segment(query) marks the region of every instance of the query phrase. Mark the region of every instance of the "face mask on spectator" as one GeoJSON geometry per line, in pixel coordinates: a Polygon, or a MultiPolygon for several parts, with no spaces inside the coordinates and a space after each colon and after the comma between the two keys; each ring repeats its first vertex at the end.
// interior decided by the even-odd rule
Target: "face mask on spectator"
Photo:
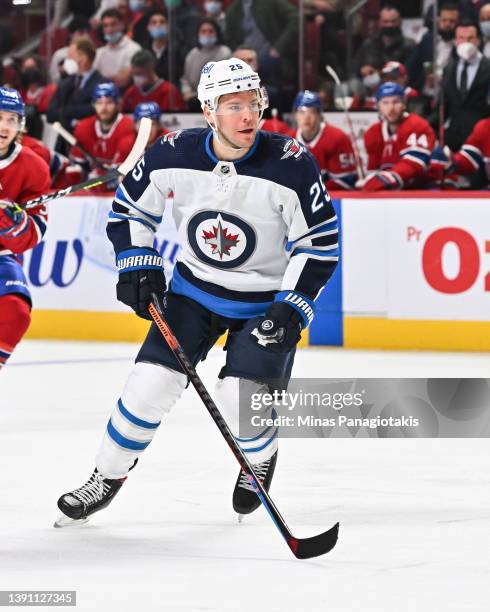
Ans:
{"type": "Polygon", "coordinates": [[[458,45],[456,50],[459,57],[465,61],[469,61],[474,58],[478,51],[478,49],[474,43],[468,42],[463,42],[458,45]]]}
{"type": "Polygon", "coordinates": [[[221,7],[221,2],[215,1],[208,1],[204,3],[204,6],[205,10],[208,14],[215,15],[219,14],[221,11],[222,5],[221,7]]]}
{"type": "Polygon", "coordinates": [[[70,58],[66,58],[64,61],[63,65],[63,69],[66,75],[73,75],[78,74],[79,68],[78,64],[74,59],[70,58]]]}
{"type": "Polygon", "coordinates": [[[401,35],[401,28],[399,27],[382,27],[380,31],[381,35],[384,36],[393,38],[401,35]]]}
{"type": "Polygon", "coordinates": [[[129,7],[132,12],[138,12],[143,10],[144,8],[144,1],[142,0],[129,0],[129,7]]]}
{"type": "Polygon", "coordinates": [[[210,47],[216,44],[217,40],[216,36],[214,35],[199,35],[199,44],[203,47],[210,47]]]}
{"type": "Polygon", "coordinates": [[[439,30],[439,35],[441,36],[442,40],[446,41],[446,42],[451,40],[454,39],[455,35],[455,31],[453,30],[439,30]]]}
{"type": "MultiPolygon", "coordinates": [[[[21,72],[21,81],[23,86],[27,88],[32,84],[41,84],[41,74],[38,69],[33,67],[34,68],[28,68],[21,72]]],[[[77,68],[78,70],[78,65],[77,68]]]]}
{"type": "Polygon", "coordinates": [[[363,83],[365,87],[369,89],[372,89],[376,88],[379,84],[381,80],[380,74],[376,72],[371,74],[364,77],[363,78],[363,83]]]}
{"type": "Polygon", "coordinates": [[[123,35],[123,34],[122,30],[118,32],[108,33],[104,34],[104,38],[107,43],[110,44],[115,44],[120,41],[123,35]]]}
{"type": "Polygon", "coordinates": [[[151,38],[157,40],[162,39],[167,37],[168,33],[168,29],[167,25],[160,25],[162,26],[151,27],[153,28],[148,28],[151,38]]]}
{"type": "Polygon", "coordinates": [[[482,21],[484,22],[480,22],[480,26],[482,33],[485,38],[490,39],[490,21],[482,21]]]}

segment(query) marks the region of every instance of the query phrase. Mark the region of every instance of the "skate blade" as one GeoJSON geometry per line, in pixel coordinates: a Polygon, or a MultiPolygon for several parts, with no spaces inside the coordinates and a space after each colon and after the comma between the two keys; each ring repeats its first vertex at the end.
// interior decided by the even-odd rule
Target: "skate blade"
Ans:
{"type": "Polygon", "coordinates": [[[61,514],[56,520],[53,525],[54,529],[55,528],[76,527],[88,523],[90,518],[78,519],[72,519],[63,514],[61,514]]]}
{"type": "Polygon", "coordinates": [[[244,519],[244,515],[242,514],[238,514],[238,523],[240,524],[242,523],[244,519]]]}

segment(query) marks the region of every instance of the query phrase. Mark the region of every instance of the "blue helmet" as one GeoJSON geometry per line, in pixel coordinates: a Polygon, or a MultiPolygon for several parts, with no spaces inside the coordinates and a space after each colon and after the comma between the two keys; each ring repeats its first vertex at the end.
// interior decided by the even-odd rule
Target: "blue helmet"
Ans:
{"type": "Polygon", "coordinates": [[[5,111],[12,112],[18,114],[21,118],[25,118],[25,105],[21,95],[16,89],[5,87],[0,87],[0,111],[5,111]]]}
{"type": "Polygon", "coordinates": [[[317,108],[315,109],[321,110],[321,103],[319,95],[315,92],[310,90],[306,90],[304,91],[300,91],[296,96],[293,105],[293,109],[296,110],[300,107],[317,108]]]}
{"type": "Polygon", "coordinates": [[[405,95],[405,91],[404,87],[396,83],[388,81],[379,86],[375,94],[375,98],[378,102],[385,97],[398,96],[404,99],[405,95]]]}
{"type": "Polygon", "coordinates": [[[161,112],[160,108],[157,103],[149,101],[151,102],[143,102],[137,105],[134,111],[133,116],[133,120],[136,122],[140,120],[144,117],[147,117],[153,120],[159,121],[161,116],[161,112]]]}
{"type": "Polygon", "coordinates": [[[95,102],[98,98],[105,97],[112,98],[117,101],[120,97],[120,92],[118,88],[114,83],[110,82],[102,83],[96,86],[92,94],[92,102],[95,102]]]}

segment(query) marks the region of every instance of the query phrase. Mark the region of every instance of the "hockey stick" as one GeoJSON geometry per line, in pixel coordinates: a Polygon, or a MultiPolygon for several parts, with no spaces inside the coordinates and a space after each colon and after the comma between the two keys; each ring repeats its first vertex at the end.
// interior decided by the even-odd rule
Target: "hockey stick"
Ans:
{"type": "MultiPolygon", "coordinates": [[[[352,144],[356,167],[359,179],[365,178],[365,173],[357,142],[357,138],[354,129],[351,117],[347,107],[345,94],[343,93],[343,108],[347,122],[350,138],[352,144]]],[[[337,73],[330,65],[326,65],[325,69],[339,87],[343,91],[342,85],[337,73]]]]}
{"type": "Polygon", "coordinates": [[[107,171],[108,169],[100,160],[86,150],[77,140],[73,134],[72,134],[62,126],[60,122],[54,122],[52,125],[53,129],[66,141],[71,145],[78,148],[86,158],[92,162],[97,168],[107,171]]]}
{"type": "Polygon", "coordinates": [[[155,323],[164,337],[166,342],[192,384],[234,455],[269,514],[294,555],[299,559],[307,559],[328,553],[335,545],[338,538],[339,522],[327,531],[318,535],[308,538],[297,538],[293,536],[276,506],[258,478],[248,460],[238,444],[216,405],[212,399],[164,317],[157,296],[153,293],[153,302],[148,309],[155,323]]]}
{"type": "Polygon", "coordinates": [[[110,171],[105,175],[87,180],[83,182],[61,189],[49,194],[44,194],[19,205],[24,209],[29,209],[48,202],[68,195],[79,191],[92,189],[100,185],[111,181],[121,176],[125,176],[134,166],[144,152],[149,138],[152,124],[151,119],[145,117],[141,121],[136,140],[130,152],[125,160],[120,164],[118,168],[110,171]]]}

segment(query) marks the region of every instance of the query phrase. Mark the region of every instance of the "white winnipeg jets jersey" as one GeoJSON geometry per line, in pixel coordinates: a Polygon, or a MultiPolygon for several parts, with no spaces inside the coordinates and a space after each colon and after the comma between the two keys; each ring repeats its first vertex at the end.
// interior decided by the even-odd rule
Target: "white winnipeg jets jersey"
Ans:
{"type": "Polygon", "coordinates": [[[132,247],[153,247],[155,230],[161,220],[166,197],[173,192],[173,215],[182,247],[177,260],[170,287],[173,292],[191,297],[210,310],[224,316],[242,318],[263,314],[278,292],[292,291],[313,301],[331,275],[338,259],[337,219],[329,197],[325,191],[315,159],[295,139],[259,131],[254,145],[244,157],[233,162],[219,161],[212,148],[212,131],[208,129],[190,129],[167,134],[148,150],[118,188],[109,218],[108,233],[117,254],[132,247]]]}

